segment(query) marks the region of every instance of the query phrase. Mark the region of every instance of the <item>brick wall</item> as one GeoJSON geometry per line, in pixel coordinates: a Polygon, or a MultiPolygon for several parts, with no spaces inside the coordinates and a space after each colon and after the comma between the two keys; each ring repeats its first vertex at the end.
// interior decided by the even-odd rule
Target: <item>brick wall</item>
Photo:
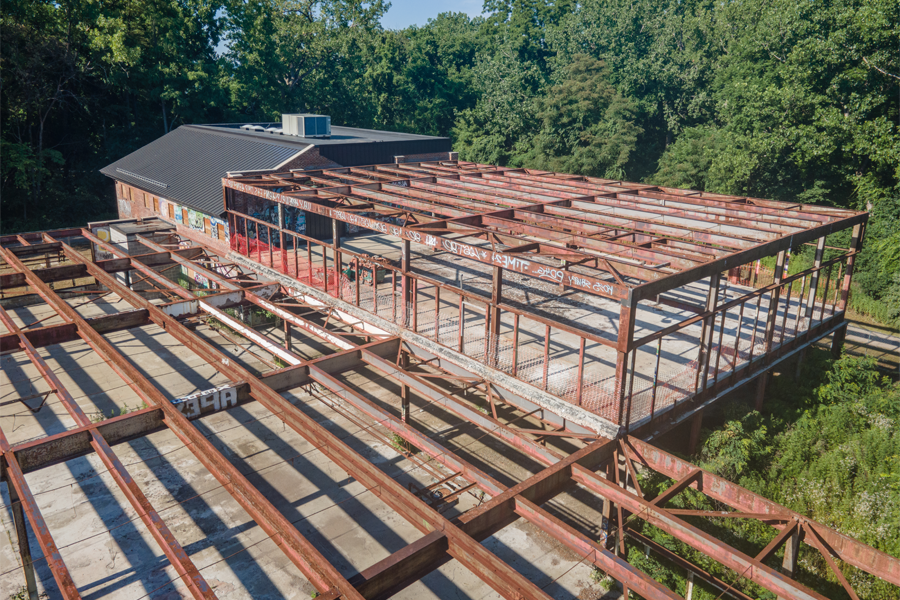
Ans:
{"type": "Polygon", "coordinates": [[[211,247],[224,256],[229,250],[228,242],[229,236],[227,221],[198,212],[162,197],[157,196],[121,182],[116,182],[117,205],[119,217],[140,219],[158,217],[174,225],[180,235],[211,247]],[[192,214],[194,218],[192,225],[191,220],[192,214]]]}

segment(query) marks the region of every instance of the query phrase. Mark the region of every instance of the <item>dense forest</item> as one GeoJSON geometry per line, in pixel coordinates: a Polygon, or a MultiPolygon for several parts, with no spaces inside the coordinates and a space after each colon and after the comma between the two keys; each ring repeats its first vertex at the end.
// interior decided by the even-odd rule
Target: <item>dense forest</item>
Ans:
{"type": "MultiPolygon", "coordinates": [[[[5,0],[0,11],[0,115],[2,119],[2,230],[18,231],[74,225],[113,214],[112,184],[96,170],[182,124],[274,120],[283,112],[319,112],[331,115],[335,124],[451,136],[461,159],[578,173],[726,193],[871,210],[866,246],[857,268],[851,306],[893,326],[900,325],[900,4],[895,0],[556,0],[486,0],[483,18],[447,12],[423,26],[391,31],[380,26],[388,2],[349,0],[5,0]]],[[[900,556],[900,433],[900,388],[880,378],[871,361],[845,358],[832,365],[822,354],[813,354],[799,383],[779,376],[765,415],[734,406],[722,427],[707,434],[699,462],[711,470],[890,553],[900,556]]],[[[634,547],[628,559],[683,594],[684,574],[634,547]]],[[[758,548],[767,531],[733,522],[719,525],[738,547],[758,548]]],[[[897,590],[870,578],[856,578],[861,598],[893,598],[897,590]]],[[[644,533],[715,571],[712,562],[649,529],[644,533]]],[[[827,575],[827,567],[804,554],[803,572],[827,575]]],[[[665,480],[646,480],[642,487],[651,493],[670,484],[665,480]]],[[[754,597],[768,596],[736,579],[736,584],[754,597]]],[[[701,585],[694,598],[718,597],[701,585]]],[[[687,506],[700,499],[688,493],[678,497],[687,506]]],[[[843,597],[837,584],[824,592],[830,597],[843,597]]]]}
{"type": "Polygon", "coordinates": [[[710,0],[485,0],[483,18],[446,12],[423,26],[387,31],[380,22],[390,3],[380,0],[109,0],[6,0],[2,9],[2,230],[29,230],[81,223],[112,212],[111,186],[96,170],[181,124],[278,119],[281,112],[309,111],[330,114],[336,124],[451,136],[461,159],[554,170],[775,199],[828,204],[872,211],[866,251],[859,265],[853,307],[885,321],[900,322],[900,170],[898,25],[900,17],[897,0],[759,0],[714,2],[710,0]]]}

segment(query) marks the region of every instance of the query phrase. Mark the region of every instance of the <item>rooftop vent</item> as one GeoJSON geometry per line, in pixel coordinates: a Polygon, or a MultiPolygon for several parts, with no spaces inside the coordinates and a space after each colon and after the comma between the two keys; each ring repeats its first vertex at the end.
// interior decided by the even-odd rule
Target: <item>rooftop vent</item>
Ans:
{"type": "Polygon", "coordinates": [[[290,135],[302,137],[329,137],[331,134],[331,121],[330,116],[307,114],[282,114],[282,127],[284,135],[290,135]]]}

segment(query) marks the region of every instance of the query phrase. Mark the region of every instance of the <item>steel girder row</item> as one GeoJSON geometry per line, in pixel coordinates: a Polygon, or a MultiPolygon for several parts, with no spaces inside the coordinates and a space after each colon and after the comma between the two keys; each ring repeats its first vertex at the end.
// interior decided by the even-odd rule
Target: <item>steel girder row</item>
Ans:
{"type": "MultiPolygon", "coordinates": [[[[128,289],[64,243],[62,249],[69,260],[86,265],[90,274],[100,283],[136,308],[146,309],[151,320],[232,381],[246,381],[251,388],[251,396],[345,471],[426,535],[439,530],[447,535],[449,554],[506,598],[549,598],[542,590],[396,481],[389,477],[332,433],[292,404],[245,368],[230,361],[229,357],[144,298],[128,289]]],[[[315,561],[300,560],[301,571],[320,591],[351,598],[362,598],[358,591],[340,575],[333,566],[303,539],[307,548],[303,554],[315,556],[315,561]]],[[[116,362],[123,362],[125,370],[134,372],[135,377],[146,382],[148,395],[156,395],[154,405],[166,406],[180,417],[185,418],[145,379],[139,375],[136,368],[119,355],[116,362]]],[[[266,531],[274,538],[283,537],[282,530],[296,530],[281,514],[275,511],[282,524],[278,530],[266,531]]],[[[259,492],[248,483],[249,488],[241,490],[241,496],[265,500],[259,492]]],[[[105,339],[99,345],[113,355],[118,353],[105,339]]],[[[134,261],[135,270],[146,268],[134,261]]],[[[236,485],[233,478],[228,484],[236,485]]],[[[194,428],[186,422],[185,427],[194,428]]]]}
{"type": "MultiPolygon", "coordinates": [[[[816,594],[795,584],[761,562],[773,555],[792,536],[793,549],[786,552],[785,569],[792,574],[796,571],[796,547],[801,540],[821,551],[829,562],[831,555],[890,582],[900,584],[899,561],[713,475],[696,468],[635,438],[628,438],[627,446],[620,448],[634,480],[634,461],[679,480],[661,496],[648,503],[642,499],[638,486],[635,494],[620,488],[610,490],[611,483],[577,464],[573,467],[572,480],[598,493],[604,498],[650,522],[765,588],[787,598],[822,598],[816,594]],[[663,509],[664,504],[687,487],[696,487],[712,498],[781,529],[769,546],[755,558],[748,557],[684,522],[663,509]],[[783,522],[803,523],[795,528],[784,527],[783,522]],[[809,540],[804,535],[805,531],[811,531],[809,540]]],[[[401,419],[391,415],[330,374],[311,365],[309,376],[417,448],[495,497],[507,492],[497,481],[426,437],[401,419]]],[[[528,519],[580,554],[586,551],[591,562],[645,597],[668,597],[669,591],[592,542],[527,499],[516,498],[514,515],[528,519]]],[[[436,402],[507,442],[516,431],[502,431],[500,424],[469,409],[424,379],[361,347],[362,361],[412,388],[425,399],[436,402]]],[[[397,591],[399,584],[386,575],[389,566],[392,571],[398,562],[385,559],[383,571],[369,569],[364,590],[397,591]]],[[[520,436],[520,447],[551,467],[563,460],[558,454],[534,452],[538,445],[520,436]]],[[[688,568],[724,591],[736,597],[745,597],[714,577],[680,559],[688,568]]],[[[223,286],[229,283],[217,274],[184,259],[179,259],[223,286]]],[[[645,543],[646,539],[625,527],[620,515],[621,531],[645,543]]],[[[396,553],[398,560],[415,562],[406,549],[396,553]]],[[[667,558],[679,560],[677,556],[661,547],[653,549],[667,558]]],[[[141,242],[155,251],[162,248],[143,237],[141,242]]],[[[261,307],[278,310],[275,306],[262,300],[261,307]]],[[[299,358],[293,357],[294,364],[300,364],[299,358]]]]}
{"type": "MultiPolygon", "coordinates": [[[[74,323],[79,333],[107,364],[127,382],[145,402],[162,410],[165,415],[164,422],[220,483],[231,493],[244,509],[285,552],[292,561],[316,588],[323,592],[336,588],[349,597],[358,597],[353,588],[315,548],[213,445],[143,374],[69,305],[26,267],[16,267],[25,275],[29,285],[41,291],[47,302],[57,313],[74,323]]],[[[118,281],[67,245],[62,245],[66,255],[72,262],[86,265],[88,272],[99,282],[133,305],[147,310],[150,319],[169,331],[175,329],[190,333],[183,325],[135,293],[121,285],[118,281]]],[[[54,576],[64,581],[71,590],[73,599],[79,597],[61,559],[54,565],[62,570],[54,570],[54,576]]],[[[17,260],[6,248],[0,248],[0,254],[8,264],[15,265],[17,260]]],[[[51,540],[41,541],[42,548],[47,544],[46,554],[52,557],[58,556],[51,540]]],[[[43,522],[32,523],[34,530],[49,537],[49,532],[43,522]]],[[[222,354],[214,364],[220,368],[229,366],[228,358],[222,354]]],[[[21,498],[23,491],[16,489],[21,498]]]]}
{"type": "MultiPolygon", "coordinates": [[[[237,177],[237,182],[257,187],[271,199],[276,199],[269,188],[291,186],[281,194],[295,200],[313,195],[329,198],[343,196],[386,209],[399,206],[419,211],[445,215],[450,218],[413,227],[435,234],[435,227],[456,222],[461,226],[477,226],[485,219],[496,226],[506,221],[507,232],[535,235],[548,241],[556,238],[575,243],[584,242],[584,250],[602,250],[590,244],[602,241],[618,248],[607,248],[615,261],[624,252],[663,252],[654,259],[659,264],[682,260],[675,270],[683,271],[720,261],[736,252],[744,263],[756,259],[745,253],[788,237],[859,216],[851,211],[798,210],[797,205],[720,196],[713,199],[672,194],[651,186],[574,185],[572,178],[556,178],[549,172],[540,177],[518,170],[494,168],[494,172],[482,172],[471,175],[438,164],[374,166],[368,169],[392,173],[404,186],[392,185],[387,181],[354,185],[337,185],[318,189],[303,185],[304,178],[314,178],[317,185],[340,184],[347,178],[346,169],[237,177]],[[609,214],[612,209],[645,215],[649,229],[627,227],[626,223],[636,215],[621,219],[609,214]],[[624,241],[622,229],[646,238],[637,243],[624,241]],[[691,261],[680,247],[692,243],[697,253],[691,261]],[[769,229],[756,229],[746,224],[748,220],[769,223],[769,229]],[[474,205],[477,201],[507,203],[503,206],[474,205]],[[519,222],[521,217],[534,224],[519,222]],[[602,207],[601,213],[590,206],[602,207]],[[678,225],[679,218],[688,225],[678,225]]],[[[779,249],[767,248],[763,255],[772,254],[779,249]]],[[[834,229],[843,229],[855,223],[847,222],[834,229]]],[[[652,275],[647,281],[667,279],[652,275]]]]}
{"type": "MultiPolygon", "coordinates": [[[[834,532],[815,524],[815,530],[813,534],[816,540],[825,538],[828,535],[827,541],[820,543],[820,547],[839,547],[843,550],[843,554],[835,554],[836,557],[861,567],[865,569],[867,565],[871,568],[872,564],[879,563],[874,571],[866,569],[890,581],[896,581],[896,561],[869,548],[841,536],[837,538],[833,537],[834,532]],[[854,557],[857,557],[854,563],[854,557]],[[893,577],[890,573],[894,573],[893,577]]],[[[437,536],[431,535],[432,540],[427,543],[420,540],[417,547],[420,550],[416,550],[412,547],[409,549],[414,551],[407,551],[405,556],[390,557],[397,560],[386,561],[394,566],[409,566],[422,560],[422,556],[426,554],[425,549],[430,549],[429,552],[434,553],[435,546],[442,546],[433,539],[437,536]]],[[[665,461],[671,458],[648,446],[654,452],[658,452],[657,457],[653,462],[644,457],[649,456],[645,448],[641,448],[640,460],[645,463],[653,466],[666,474],[676,478],[683,479],[682,477],[679,477],[680,473],[677,468],[673,470],[670,466],[668,472],[662,469],[657,465],[663,465],[670,464],[665,461]],[[664,460],[659,459],[660,454],[667,458],[664,460]]],[[[587,456],[593,457],[596,461],[602,452],[598,452],[598,446],[596,443],[590,452],[586,449],[576,454],[578,458],[563,459],[563,466],[568,465],[568,468],[572,468],[573,463],[579,460],[583,460],[582,464],[591,466],[587,468],[595,467],[597,463],[586,459],[587,456]]],[[[708,484],[719,490],[724,489],[726,490],[722,497],[733,498],[746,498],[747,491],[717,479],[708,484]]],[[[515,486],[522,490],[526,490],[529,495],[534,493],[534,487],[543,482],[554,473],[559,474],[558,467],[555,469],[552,467],[540,473],[527,482],[522,483],[531,485],[527,485],[515,486]]],[[[366,572],[374,576],[366,578],[366,581],[380,581],[383,586],[385,581],[392,581],[392,578],[387,578],[384,576],[385,570],[377,571],[376,566],[366,570],[366,572]],[[375,573],[380,574],[380,577],[374,577],[375,573]]],[[[527,498],[524,502],[521,498],[516,498],[514,513],[523,512],[527,513],[531,508],[528,503],[527,498]]],[[[765,514],[773,514],[784,515],[787,511],[776,505],[772,505],[776,508],[767,510],[765,514]]],[[[576,465],[574,471],[578,477],[588,477],[591,482],[594,479],[581,471],[576,465]]],[[[752,506],[747,506],[746,499],[743,504],[736,506],[739,510],[747,511],[755,508],[752,506]]],[[[606,443],[601,442],[599,447],[604,449],[604,452],[608,455],[611,451],[606,443]]],[[[672,486],[677,490],[686,488],[685,481],[681,481],[678,486],[672,486]]],[[[483,487],[489,484],[489,480],[481,476],[480,481],[483,487]]],[[[475,517],[468,514],[463,516],[467,523],[475,517]]],[[[407,431],[407,438],[412,442],[417,439],[407,431]]],[[[327,372],[325,375],[319,375],[319,379],[328,381],[327,372]]],[[[688,465],[683,469],[689,469],[689,476],[694,472],[693,468],[688,465]]],[[[559,488],[555,488],[548,498],[559,492],[559,488]]],[[[379,360],[383,360],[376,355],[373,362],[377,365],[379,360]]],[[[471,477],[473,473],[478,474],[477,471],[468,470],[468,476],[471,477]]],[[[687,480],[687,484],[693,484],[698,480],[694,479],[687,480]]],[[[420,386],[416,391],[422,392],[424,388],[420,386]]],[[[505,518],[514,518],[508,512],[505,518]]],[[[637,534],[629,531],[628,535],[638,536],[637,534]]],[[[130,417],[122,417],[121,420],[126,421],[130,417]]],[[[637,444],[637,441],[632,439],[631,444],[637,444]]],[[[714,477],[708,474],[703,474],[704,477],[714,477]]],[[[546,458],[545,461],[554,460],[551,458],[546,458]]],[[[491,501],[492,503],[500,498],[498,497],[491,501]]],[[[503,512],[496,508],[492,509],[499,512],[503,512]]],[[[370,583],[369,586],[374,586],[376,583],[370,583]]],[[[420,439],[419,444],[425,444],[420,439]]],[[[507,500],[510,494],[506,492],[507,500]]],[[[594,486],[599,485],[593,481],[594,486]]],[[[494,491],[496,491],[496,486],[493,486],[494,491]]],[[[788,536],[782,536],[785,540],[788,536]]],[[[596,556],[591,560],[597,560],[596,556]]],[[[473,531],[478,528],[472,527],[473,531]]],[[[711,516],[722,516],[717,514],[711,516]]],[[[783,597],[794,597],[789,595],[783,597]]],[[[759,517],[764,519],[764,515],[759,517]]],[[[410,382],[415,383],[414,379],[410,382]]],[[[628,454],[628,450],[626,450],[626,455],[628,454]]],[[[672,494],[670,492],[669,500],[672,494]]],[[[628,505],[634,507],[634,504],[628,505]]],[[[441,550],[442,555],[445,552],[441,550]]],[[[424,384],[422,381],[419,385],[424,384]]],[[[156,409],[147,409],[150,410],[158,410],[156,409]]],[[[524,498],[527,494],[523,494],[524,498]]],[[[486,519],[489,521],[494,519],[486,519]]],[[[427,536],[422,540],[426,540],[427,536]]],[[[633,588],[637,592],[637,588],[633,588]]],[[[693,477],[697,476],[695,473],[693,477]]],[[[621,498],[618,499],[622,502],[621,498]]]]}

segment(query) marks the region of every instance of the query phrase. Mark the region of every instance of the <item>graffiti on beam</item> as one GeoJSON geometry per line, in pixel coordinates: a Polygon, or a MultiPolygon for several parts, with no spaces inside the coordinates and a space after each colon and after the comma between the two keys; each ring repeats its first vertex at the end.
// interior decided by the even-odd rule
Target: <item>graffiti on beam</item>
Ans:
{"type": "Polygon", "coordinates": [[[509,270],[552,281],[579,290],[618,299],[627,298],[628,287],[604,282],[588,276],[571,273],[563,269],[554,268],[503,253],[486,250],[463,243],[374,219],[355,213],[323,206],[298,198],[230,179],[223,179],[223,186],[245,193],[319,214],[374,231],[390,235],[486,263],[503,267],[509,270]]]}
{"type": "Polygon", "coordinates": [[[237,405],[238,395],[237,387],[229,384],[212,389],[203,391],[171,401],[185,417],[192,419],[232,407],[237,405]]]}

